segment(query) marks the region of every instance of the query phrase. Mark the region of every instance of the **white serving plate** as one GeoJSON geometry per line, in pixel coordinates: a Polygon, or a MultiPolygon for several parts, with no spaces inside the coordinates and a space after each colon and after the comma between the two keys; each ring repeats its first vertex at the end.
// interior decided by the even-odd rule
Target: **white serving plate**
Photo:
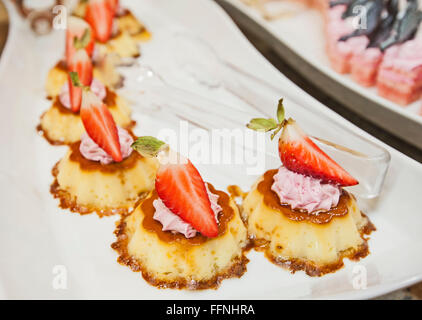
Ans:
{"type": "Polygon", "coordinates": [[[247,5],[240,0],[222,0],[231,4],[268,31],[301,58],[308,62],[319,71],[328,76],[343,86],[374,103],[378,114],[374,111],[369,110],[373,105],[360,108],[349,102],[344,104],[352,108],[362,116],[368,118],[392,133],[422,148],[422,145],[417,137],[413,137],[412,133],[417,132],[419,136],[422,131],[422,117],[419,113],[422,107],[421,99],[405,107],[399,105],[378,95],[376,87],[366,88],[357,83],[348,75],[339,74],[332,69],[325,50],[325,36],[323,30],[323,18],[319,11],[294,2],[272,2],[267,7],[273,14],[282,12],[286,14],[277,19],[269,20],[264,19],[260,11],[254,7],[247,5]],[[389,124],[385,124],[387,115],[381,114],[384,108],[391,115],[392,119],[388,119],[389,124]]]}
{"type": "MultiPolygon", "coordinates": [[[[1,222],[0,227],[0,298],[59,299],[65,298],[168,299],[246,299],[319,298],[368,298],[377,296],[422,280],[422,216],[418,198],[422,185],[422,166],[399,152],[381,143],[319,103],[293,84],[269,64],[249,43],[228,17],[214,2],[203,0],[160,0],[143,2],[124,1],[153,33],[153,41],[144,45],[141,61],[155,65],[166,78],[181,87],[250,112],[247,105],[226,93],[201,87],[189,79],[182,79],[171,73],[165,62],[159,59],[161,45],[160,41],[172,29],[193,30],[212,44],[222,57],[282,88],[297,100],[312,106],[316,112],[333,120],[356,133],[385,147],[391,154],[391,164],[382,193],[376,200],[360,202],[361,207],[370,217],[378,229],[370,238],[371,255],[358,263],[346,262],[346,267],[335,273],[319,278],[311,278],[300,272],[293,275],[267,261],[261,253],[249,252],[248,272],[241,278],[224,281],[219,289],[196,292],[172,290],[159,290],[147,284],[138,273],[134,273],[116,262],[117,255],[109,246],[115,239],[113,233],[116,217],[99,219],[96,215],[81,216],[60,210],[48,190],[52,181],[51,168],[65,153],[67,147],[52,147],[34,132],[40,115],[50,104],[45,98],[44,83],[48,71],[61,56],[63,48],[63,33],[59,31],[43,37],[35,37],[19,17],[10,2],[6,2],[11,20],[8,42],[0,61],[0,96],[2,103],[0,138],[3,155],[0,159],[1,200],[0,205],[1,222]],[[364,267],[368,276],[366,289],[353,289],[355,266],[364,267]],[[55,278],[65,268],[67,276],[67,289],[57,289],[55,278]]],[[[222,189],[229,184],[237,184],[246,189],[256,177],[245,175],[242,166],[198,165],[205,179],[222,189]]],[[[137,133],[155,135],[159,127],[173,127],[173,123],[165,118],[155,118],[147,113],[134,112],[138,122],[137,133]]],[[[274,163],[269,163],[268,168],[275,167],[274,163]]]]}

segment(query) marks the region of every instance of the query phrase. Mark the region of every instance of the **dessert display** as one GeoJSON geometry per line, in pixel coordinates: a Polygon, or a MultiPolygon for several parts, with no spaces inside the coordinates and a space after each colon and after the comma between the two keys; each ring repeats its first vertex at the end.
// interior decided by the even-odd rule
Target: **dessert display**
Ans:
{"type": "MultiPolygon", "coordinates": [[[[51,187],[51,192],[55,198],[59,198],[61,208],[68,208],[72,211],[82,214],[96,212],[99,216],[115,214],[127,214],[132,210],[137,200],[152,189],[158,163],[155,159],[144,157],[137,153],[132,151],[131,146],[135,138],[132,133],[117,126],[109,109],[92,90],[85,86],[82,92],[82,98],[80,116],[86,132],[82,135],[81,140],[71,144],[67,153],[55,166],[52,172],[55,179],[51,187]]],[[[73,84],[79,88],[84,85],[79,81],[76,71],[72,75],[73,84]]]]}
{"type": "Polygon", "coordinates": [[[282,100],[280,100],[277,115],[277,121],[273,119],[254,119],[247,125],[251,129],[256,130],[273,131],[272,139],[282,130],[279,140],[279,154],[282,164],[279,168],[265,172],[252,187],[244,200],[242,213],[247,221],[248,231],[255,244],[255,248],[264,252],[269,260],[288,269],[292,272],[302,270],[311,276],[320,276],[337,270],[342,267],[344,258],[355,260],[365,257],[369,252],[366,236],[376,229],[369,220],[359,209],[354,196],[343,188],[358,184],[356,180],[325,153],[308,137],[293,119],[285,120],[282,100]]]}
{"type": "Polygon", "coordinates": [[[209,183],[205,183],[198,171],[189,160],[169,149],[165,143],[152,137],[140,137],[135,142],[132,147],[146,157],[158,157],[160,165],[157,171],[154,189],[137,206],[131,214],[122,218],[115,232],[118,240],[111,245],[119,254],[118,263],[129,266],[133,271],[141,272],[145,280],[151,284],[160,288],[176,288],[199,289],[216,288],[223,279],[233,277],[240,277],[246,270],[247,259],[244,255],[248,242],[247,231],[240,216],[238,208],[232,198],[224,192],[216,189],[209,183]]]}
{"type": "MultiPolygon", "coordinates": [[[[246,254],[252,247],[264,253],[269,260],[294,272],[301,270],[312,276],[320,276],[341,269],[344,257],[356,261],[369,255],[368,236],[375,228],[366,215],[360,211],[355,197],[344,188],[358,184],[357,180],[319,148],[303,131],[293,119],[285,120],[282,99],[278,106],[277,119],[252,119],[248,126],[252,130],[273,131],[271,139],[280,133],[279,143],[280,167],[265,172],[246,194],[232,187],[232,196],[206,182],[191,161],[173,150],[165,143],[151,136],[136,137],[132,132],[131,107],[113,90],[123,82],[114,66],[139,56],[139,42],[148,39],[150,34],[129,10],[122,8],[118,0],[80,0],[67,22],[65,56],[48,74],[46,89],[52,105],[41,117],[38,130],[52,145],[63,144],[68,146],[66,153],[52,168],[53,181],[49,191],[59,202],[60,208],[81,214],[95,213],[100,217],[120,214],[115,233],[117,239],[111,246],[118,254],[117,261],[137,272],[151,285],[160,288],[199,290],[218,288],[224,279],[240,277],[246,272],[248,260],[246,254]],[[240,205],[234,201],[240,194],[244,203],[240,205]]],[[[352,14],[355,2],[351,0],[332,2],[315,0],[310,2],[325,11],[327,34],[327,51],[334,68],[340,73],[351,73],[356,80],[366,86],[377,85],[381,94],[405,104],[419,98],[422,79],[416,54],[419,45],[412,35],[406,35],[396,24],[403,20],[395,0],[355,0],[367,8],[370,20],[367,31],[357,31],[346,21],[352,14]],[[390,30],[397,30],[398,38],[393,40],[390,30]],[[387,17],[379,12],[390,12],[387,17]],[[401,81],[402,85],[395,85],[395,81],[401,81]]],[[[407,12],[416,12],[409,1],[407,12]]]]}
{"type": "Polygon", "coordinates": [[[63,85],[67,81],[68,66],[75,51],[74,44],[75,39],[85,36],[89,42],[86,47],[87,54],[94,60],[94,76],[105,85],[111,88],[116,88],[122,86],[122,78],[116,70],[115,66],[121,63],[121,59],[130,57],[135,58],[140,56],[139,46],[139,42],[149,40],[150,34],[143,24],[141,24],[131,12],[127,9],[122,8],[117,0],[90,0],[88,1],[80,1],[77,5],[74,11],[74,15],[68,18],[66,34],[66,56],[64,60],[58,62],[50,71],[47,78],[46,85],[47,97],[53,99],[60,94],[63,85]]]}
{"type": "Polygon", "coordinates": [[[130,11],[122,8],[117,0],[91,0],[79,2],[75,10],[75,14],[67,19],[65,50],[65,58],[57,63],[48,73],[46,84],[47,97],[52,101],[51,107],[41,116],[41,120],[37,130],[52,144],[71,144],[80,140],[84,129],[79,113],[81,103],[82,89],[73,86],[68,72],[77,72],[82,85],[90,86],[92,91],[104,102],[112,114],[118,126],[129,130],[135,124],[131,119],[131,109],[125,100],[111,89],[122,86],[122,78],[115,68],[120,62],[120,58],[135,57],[139,56],[138,41],[147,39],[149,34],[145,27],[136,19],[130,11]]]}
{"type": "MultiPolygon", "coordinates": [[[[74,86],[69,76],[67,82],[63,84],[59,96],[55,97],[51,107],[41,116],[40,123],[38,130],[51,144],[70,144],[80,140],[84,130],[80,115],[80,110],[82,95],[82,89],[74,86]]],[[[83,85],[89,86],[99,99],[102,100],[110,111],[117,124],[123,128],[130,129],[134,124],[130,117],[131,113],[131,109],[124,99],[110,89],[106,87],[98,80],[93,77],[93,67],[92,62],[84,48],[79,48],[73,55],[69,65],[69,70],[77,73],[83,85]]]]}

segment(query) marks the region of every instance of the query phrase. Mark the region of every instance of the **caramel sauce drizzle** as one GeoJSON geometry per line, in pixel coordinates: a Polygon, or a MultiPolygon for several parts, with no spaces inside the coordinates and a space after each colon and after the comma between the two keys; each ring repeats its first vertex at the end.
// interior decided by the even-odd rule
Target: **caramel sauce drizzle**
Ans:
{"type": "MultiPolygon", "coordinates": [[[[188,239],[182,233],[174,233],[170,231],[162,231],[162,225],[159,221],[152,219],[155,212],[153,204],[154,200],[158,199],[158,195],[155,189],[154,189],[151,196],[144,200],[141,205],[141,209],[144,214],[144,218],[142,224],[145,230],[156,233],[159,239],[165,242],[178,242],[191,245],[199,245],[213,239],[202,235],[198,232],[194,237],[188,239]]],[[[219,196],[218,203],[223,209],[218,215],[218,229],[219,231],[218,236],[223,235],[227,230],[227,225],[234,215],[234,211],[230,205],[230,197],[225,192],[216,190],[210,183],[208,183],[209,191],[219,196]]]]}
{"type": "Polygon", "coordinates": [[[70,147],[71,153],[69,157],[70,161],[77,162],[82,170],[87,171],[99,171],[103,173],[107,173],[112,174],[112,173],[121,172],[132,168],[136,166],[137,161],[143,158],[137,151],[133,151],[129,157],[120,162],[114,162],[105,165],[100,163],[99,161],[94,161],[87,159],[81,154],[80,150],[80,146],[81,140],[71,144],[70,147]]]}
{"type": "Polygon", "coordinates": [[[286,217],[291,220],[299,222],[300,221],[308,221],[317,224],[322,224],[329,223],[333,218],[347,215],[348,211],[348,205],[350,201],[351,195],[343,189],[340,196],[339,203],[334,207],[327,211],[318,211],[310,213],[306,211],[297,209],[292,209],[290,205],[281,203],[278,195],[270,188],[274,182],[273,176],[277,173],[278,169],[268,170],[264,175],[264,179],[258,184],[257,190],[264,196],[264,204],[268,207],[281,213],[286,217]]]}

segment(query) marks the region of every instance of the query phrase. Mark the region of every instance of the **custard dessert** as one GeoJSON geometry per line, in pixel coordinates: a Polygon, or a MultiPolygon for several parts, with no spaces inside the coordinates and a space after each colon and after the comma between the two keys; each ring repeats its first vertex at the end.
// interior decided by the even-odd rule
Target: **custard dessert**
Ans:
{"type": "Polygon", "coordinates": [[[126,214],[133,210],[135,204],[140,197],[144,196],[154,188],[155,173],[158,166],[157,159],[146,158],[135,152],[130,147],[134,140],[133,134],[116,126],[110,111],[95,94],[84,89],[82,100],[82,106],[80,111],[82,122],[86,130],[80,141],[75,142],[71,144],[67,153],[53,168],[53,175],[55,179],[51,187],[51,192],[55,197],[60,199],[60,206],[82,214],[96,212],[99,216],[115,214],[126,214]]]}
{"type": "Polygon", "coordinates": [[[122,218],[115,232],[117,240],[112,246],[119,254],[118,262],[129,267],[136,272],[141,272],[147,282],[160,288],[184,288],[194,290],[200,289],[217,288],[223,279],[241,276],[246,270],[247,259],[244,254],[248,243],[247,232],[235,203],[229,195],[222,191],[217,190],[210,184],[205,184],[199,173],[189,160],[180,157],[178,162],[162,161],[163,157],[167,159],[168,150],[162,149],[163,145],[151,143],[151,137],[142,137],[135,142],[134,148],[146,156],[151,156],[151,149],[158,155],[161,164],[157,172],[155,187],[146,198],[142,200],[131,214],[122,218]]]}
{"type": "Polygon", "coordinates": [[[60,94],[61,88],[68,81],[68,76],[69,68],[73,61],[75,53],[80,49],[85,50],[89,58],[92,58],[94,51],[94,37],[90,25],[82,19],[75,17],[69,17],[67,20],[67,24],[65,40],[65,57],[61,60],[49,71],[45,86],[47,92],[47,96],[49,99],[53,99],[60,94]]]}
{"type": "Polygon", "coordinates": [[[102,164],[98,161],[87,159],[80,153],[81,141],[77,141],[71,145],[65,157],[59,161],[53,169],[53,175],[55,180],[51,187],[51,191],[55,197],[60,199],[60,206],[65,209],[67,208],[74,212],[83,214],[90,213],[95,211],[99,216],[115,214],[125,214],[131,211],[139,197],[145,196],[154,186],[155,172],[157,168],[157,162],[153,159],[145,158],[135,152],[121,162],[116,162],[108,164],[102,164]]]}
{"type": "Polygon", "coordinates": [[[243,202],[243,213],[248,219],[248,229],[258,249],[264,251],[268,259],[275,263],[286,267],[292,271],[303,270],[310,276],[319,276],[337,270],[343,266],[343,258],[347,257],[355,261],[369,254],[367,240],[363,237],[375,229],[369,220],[359,209],[353,195],[342,189],[338,204],[328,210],[315,213],[310,213],[304,210],[294,209],[286,203],[280,203],[280,197],[270,188],[274,182],[273,176],[279,171],[275,169],[266,172],[255,184],[243,202]]]}
{"type": "Polygon", "coordinates": [[[335,271],[342,267],[344,258],[358,260],[368,255],[369,251],[366,236],[376,229],[369,220],[359,209],[353,195],[346,191],[343,187],[355,185],[359,182],[355,179],[319,148],[302,130],[293,119],[284,120],[284,110],[281,100],[278,111],[278,122],[273,119],[253,119],[247,126],[252,129],[269,131],[274,130],[282,132],[279,142],[279,154],[283,164],[280,168],[267,171],[258,180],[245,198],[242,206],[244,218],[247,222],[249,234],[257,250],[264,251],[267,258],[271,261],[287,268],[292,272],[302,270],[311,276],[318,276],[335,271]]]}
{"type": "MultiPolygon", "coordinates": [[[[42,116],[38,130],[52,145],[71,144],[76,142],[81,139],[81,137],[85,130],[79,112],[73,112],[61,102],[60,97],[56,97],[51,106],[42,116]]],[[[131,109],[125,99],[118,95],[113,91],[105,87],[106,92],[103,101],[104,103],[110,111],[117,125],[128,130],[134,126],[134,121],[131,120],[131,109]]]]}
{"type": "Polygon", "coordinates": [[[92,27],[96,35],[97,45],[103,46],[107,52],[117,53],[121,58],[132,57],[138,57],[140,54],[138,46],[138,41],[146,41],[150,39],[150,34],[143,24],[132,14],[130,10],[121,7],[117,1],[97,0],[92,0],[88,1],[80,1],[74,10],[74,14],[85,19],[92,27]]]}
{"type": "Polygon", "coordinates": [[[55,98],[51,107],[42,115],[38,131],[52,144],[70,144],[79,140],[84,131],[84,127],[80,117],[80,109],[82,101],[82,87],[75,86],[69,74],[74,74],[78,76],[78,80],[82,86],[89,87],[92,92],[108,108],[119,126],[129,129],[133,124],[130,115],[131,111],[125,100],[106,87],[99,81],[93,77],[93,66],[90,58],[84,49],[78,49],[74,54],[69,65],[69,71],[68,81],[62,87],[59,95],[55,98]]]}
{"type": "Polygon", "coordinates": [[[113,25],[116,14],[116,8],[103,7],[110,1],[96,0],[84,2],[83,7],[87,9],[82,17],[72,16],[68,18],[66,33],[66,42],[65,59],[57,63],[48,73],[46,84],[47,97],[53,99],[59,94],[62,87],[68,77],[69,67],[75,52],[82,47],[85,49],[88,55],[94,62],[94,76],[100,80],[103,84],[116,89],[122,85],[122,76],[116,71],[116,67],[120,62],[120,58],[133,57],[137,57],[140,55],[138,45],[138,41],[134,38],[145,39],[149,38],[149,34],[143,26],[139,24],[130,12],[121,12],[121,17],[114,22],[117,28],[113,33],[113,25]]]}
{"type": "Polygon", "coordinates": [[[62,86],[66,84],[68,77],[68,72],[65,60],[61,60],[49,71],[45,85],[46,90],[48,99],[52,100],[60,94],[62,86]]]}
{"type": "MultiPolygon", "coordinates": [[[[123,83],[122,76],[117,72],[116,67],[118,63],[117,59],[112,55],[105,54],[98,54],[95,62],[93,66],[93,74],[94,78],[100,81],[104,85],[110,88],[117,89],[121,87],[123,83]]],[[[60,60],[48,73],[45,87],[47,95],[47,99],[53,100],[63,92],[63,86],[67,84],[69,71],[65,60],[60,60]]]]}

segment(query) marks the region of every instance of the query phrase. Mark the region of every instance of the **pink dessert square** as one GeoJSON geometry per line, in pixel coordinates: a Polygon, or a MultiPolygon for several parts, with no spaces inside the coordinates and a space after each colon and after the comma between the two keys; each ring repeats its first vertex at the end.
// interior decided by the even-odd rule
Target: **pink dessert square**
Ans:
{"type": "Polygon", "coordinates": [[[325,32],[326,34],[326,51],[333,69],[340,73],[350,73],[350,65],[349,61],[351,57],[351,51],[349,46],[344,42],[337,40],[342,36],[353,32],[353,26],[341,18],[342,14],[347,7],[343,5],[338,5],[328,10],[326,16],[325,32]]]}
{"type": "Polygon", "coordinates": [[[360,52],[355,52],[351,60],[351,74],[353,79],[357,82],[363,86],[368,87],[374,86],[376,83],[377,75],[379,66],[382,60],[383,55],[381,51],[377,48],[366,48],[366,45],[364,50],[360,52]]]}
{"type": "Polygon", "coordinates": [[[350,20],[346,20],[342,19],[342,13],[346,10],[346,6],[340,5],[330,8],[327,6],[326,21],[326,28],[327,42],[326,46],[329,59],[334,70],[343,74],[350,73],[353,79],[362,85],[367,87],[375,85],[376,81],[377,71],[382,59],[382,54],[380,50],[376,48],[367,48],[369,40],[366,36],[352,37],[345,41],[339,41],[339,37],[352,33],[354,30],[350,20]]]}
{"type": "Polygon", "coordinates": [[[384,57],[380,66],[377,78],[377,85],[378,93],[382,96],[397,103],[405,106],[419,99],[422,93],[422,44],[421,40],[415,39],[406,42],[402,44],[393,46],[386,50],[384,57]]]}

